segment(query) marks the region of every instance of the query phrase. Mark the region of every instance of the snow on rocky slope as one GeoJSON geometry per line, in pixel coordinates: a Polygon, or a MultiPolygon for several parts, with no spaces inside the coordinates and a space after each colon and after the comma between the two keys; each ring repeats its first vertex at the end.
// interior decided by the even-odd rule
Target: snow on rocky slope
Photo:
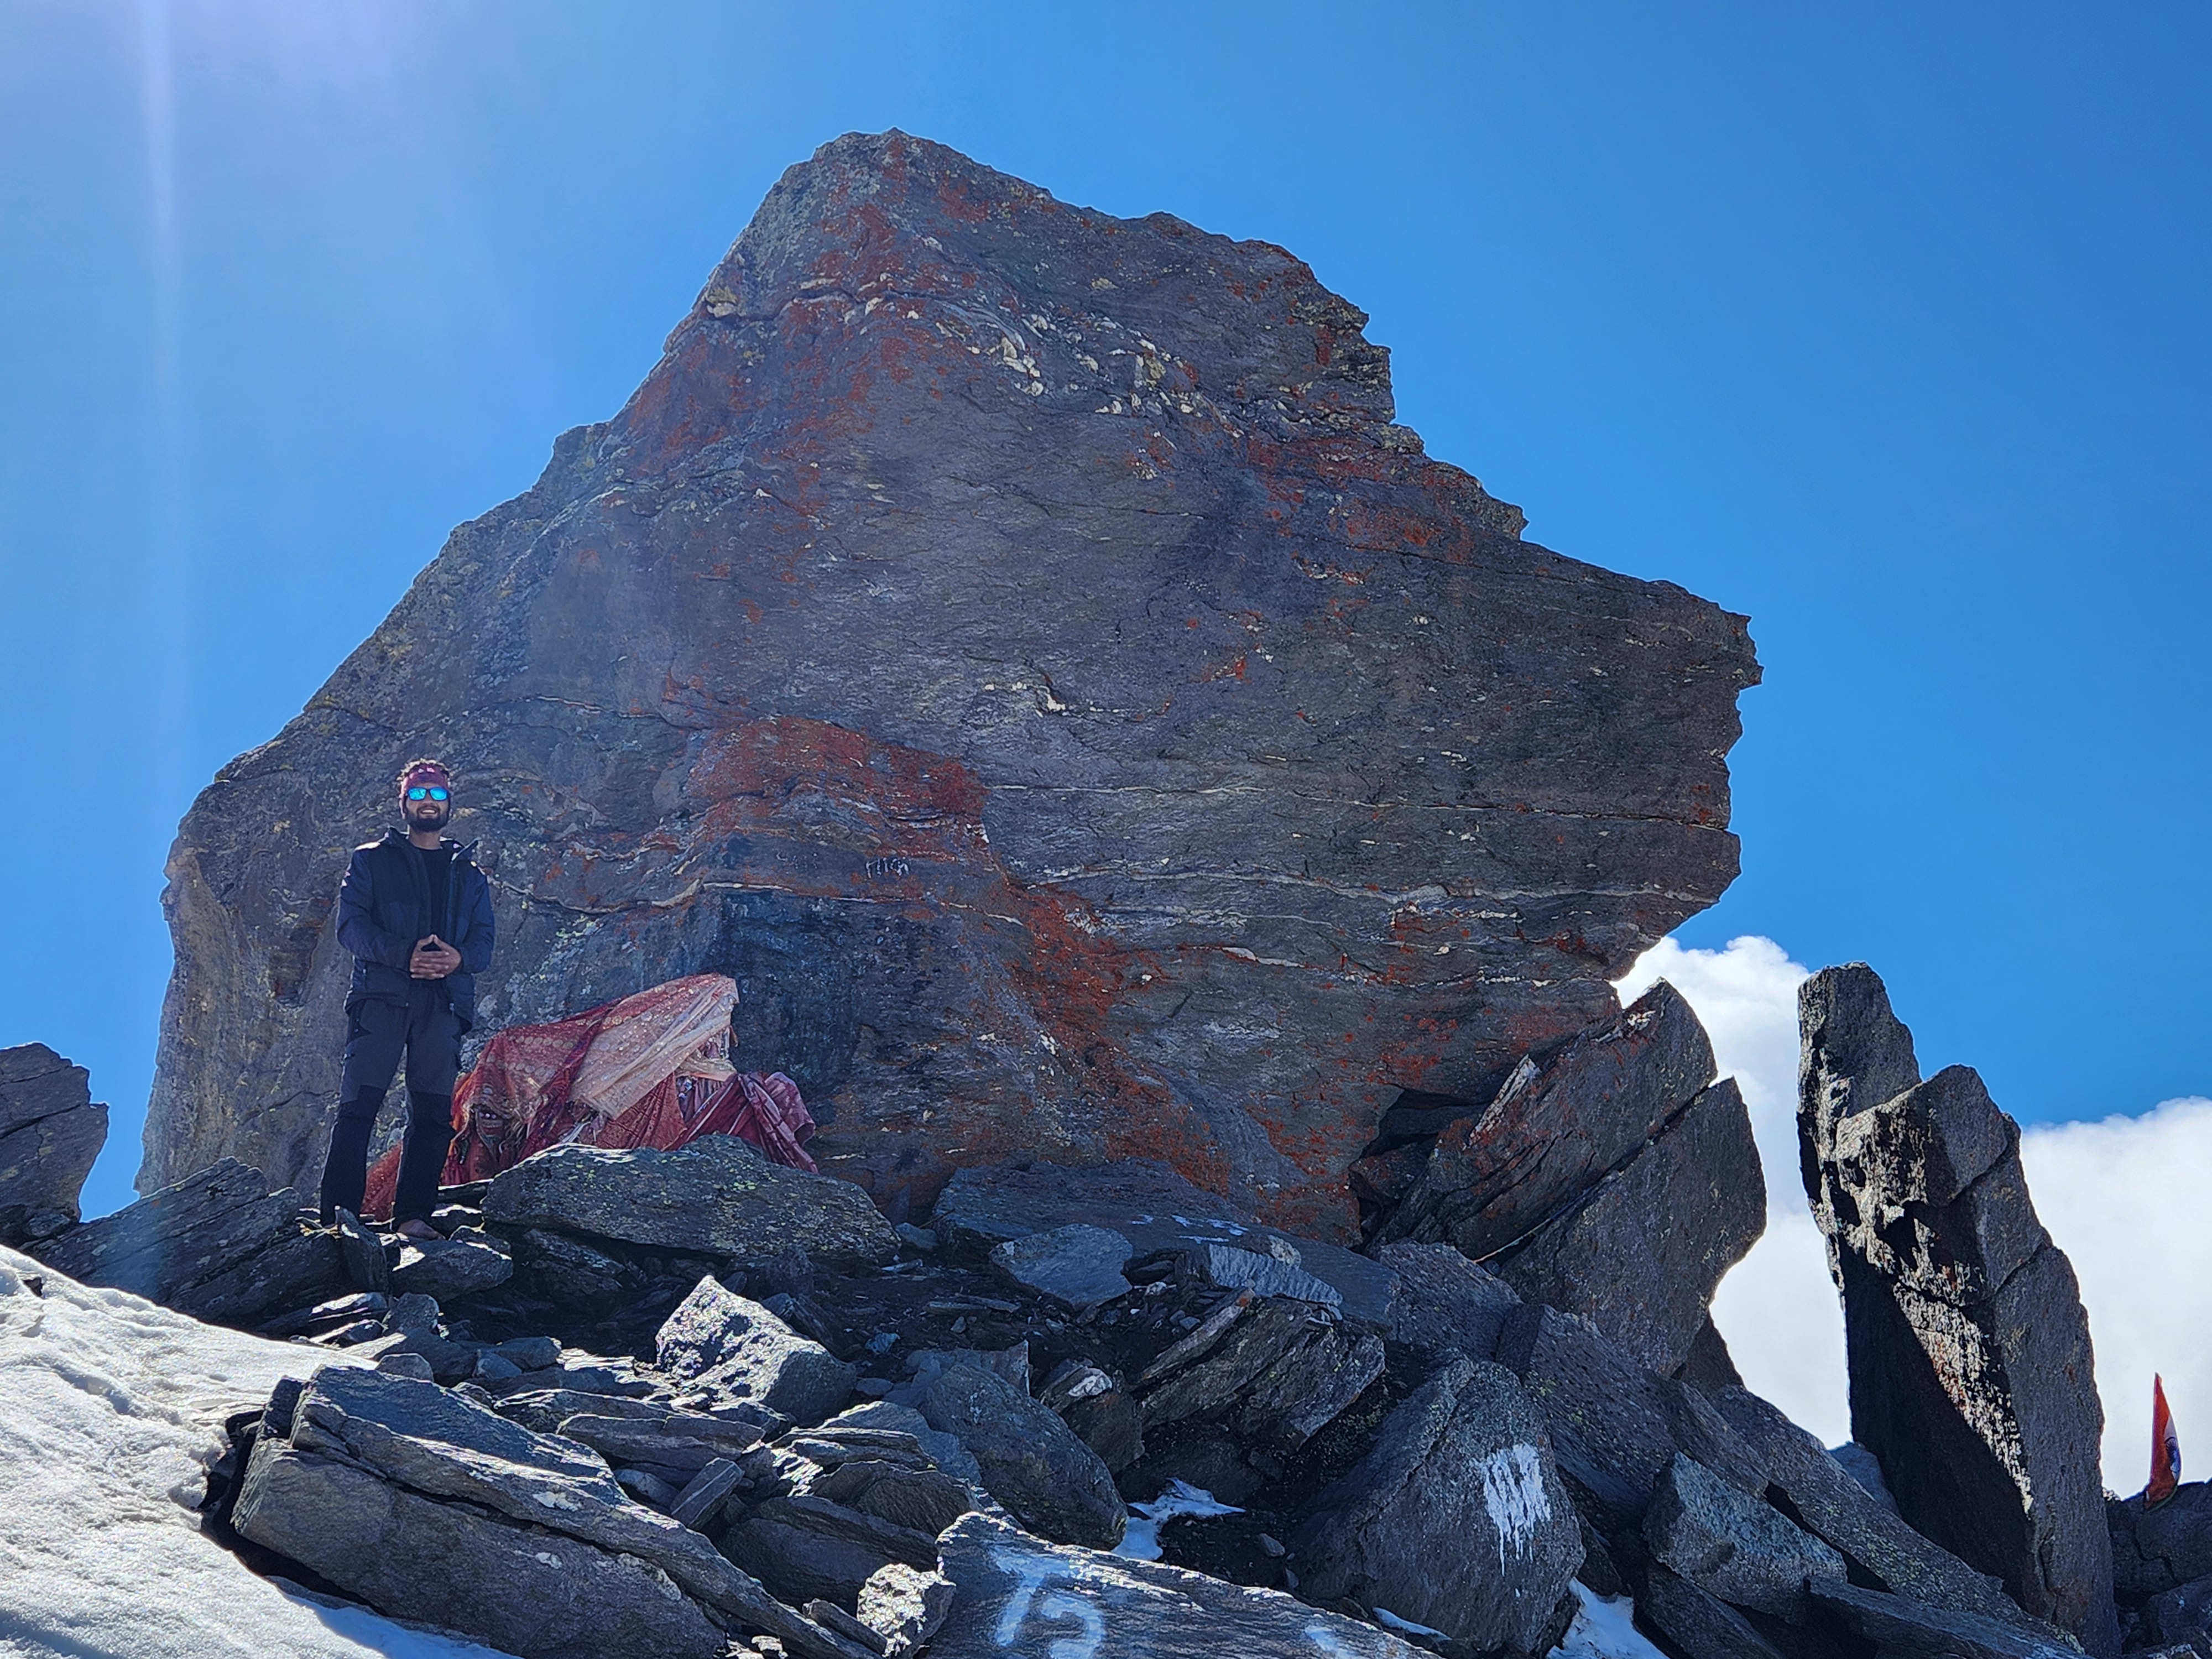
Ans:
{"type": "Polygon", "coordinates": [[[7,1525],[0,1530],[0,1656],[68,1655],[73,1659],[298,1656],[300,1659],[382,1655],[405,1659],[500,1659],[492,1650],[402,1626],[360,1608],[327,1608],[254,1575],[198,1530],[204,1464],[222,1449],[223,1419],[264,1402],[276,1380],[319,1363],[349,1363],[199,1322],[124,1292],[88,1288],[0,1246],[0,1489],[8,1492],[7,1525]]]}

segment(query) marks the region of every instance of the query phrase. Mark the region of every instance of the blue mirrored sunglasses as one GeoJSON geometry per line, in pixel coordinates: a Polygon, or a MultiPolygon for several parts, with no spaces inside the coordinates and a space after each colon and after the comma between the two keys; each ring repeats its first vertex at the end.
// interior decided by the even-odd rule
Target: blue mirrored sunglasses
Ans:
{"type": "Polygon", "coordinates": [[[410,801],[419,801],[427,798],[434,801],[444,802],[449,799],[449,791],[443,787],[433,786],[427,787],[416,786],[406,789],[406,799],[410,801]]]}

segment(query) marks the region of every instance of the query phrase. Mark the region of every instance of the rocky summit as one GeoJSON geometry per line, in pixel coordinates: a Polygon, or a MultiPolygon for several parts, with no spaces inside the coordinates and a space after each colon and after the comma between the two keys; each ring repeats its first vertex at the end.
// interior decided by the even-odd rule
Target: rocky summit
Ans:
{"type": "Polygon", "coordinates": [[[348,848],[378,831],[398,764],[434,752],[457,769],[465,838],[492,877],[501,944],[483,989],[483,1030],[552,1018],[684,973],[725,972],[738,982],[738,1058],[796,1078],[818,1121],[822,1169],[862,1185],[893,1222],[921,1214],[956,1168],[1031,1153],[1070,1166],[1150,1157],[1273,1225],[1350,1242],[1361,1217],[1346,1176],[1392,1109],[1449,1120],[1487,1103],[1515,1065],[1619,1012],[1608,981],[1728,885],[1737,867],[1725,761],[1757,665],[1743,619],[1681,590],[1582,564],[1522,538],[1522,517],[1395,422],[1387,357],[1358,311],[1281,248],[1075,207],[937,145],[894,133],[839,139],[781,178],[619,415],[563,435],[534,488],[459,530],[386,621],[279,735],[225,768],[185,817],[167,872],[174,950],[141,1186],[149,1192],[231,1156],[283,1188],[310,1176],[335,1099],[348,959],[333,936],[332,899],[348,848]]]}

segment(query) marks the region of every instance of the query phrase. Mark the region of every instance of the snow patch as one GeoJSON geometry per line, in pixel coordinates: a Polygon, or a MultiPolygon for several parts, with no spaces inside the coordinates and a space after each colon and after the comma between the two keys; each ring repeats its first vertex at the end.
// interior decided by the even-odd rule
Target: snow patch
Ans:
{"type": "Polygon", "coordinates": [[[1565,1637],[1553,1652],[1551,1659],[1665,1659],[1661,1650],[1632,1626],[1633,1605],[1629,1597],[1602,1598],[1577,1581],[1571,1586],[1581,1604],[1565,1637]]]}
{"type": "Polygon", "coordinates": [[[224,1419],[262,1405],[280,1377],[304,1377],[322,1364],[362,1363],[314,1346],[274,1342],[210,1326],[121,1291],[88,1288],[23,1255],[0,1246],[0,1485],[9,1492],[9,1519],[0,1542],[0,1652],[81,1656],[85,1659],[249,1659],[280,1653],[290,1659],[502,1659],[493,1649],[394,1623],[362,1608],[331,1608],[257,1576],[200,1533],[195,1507],[204,1492],[204,1469],[222,1451],[224,1419]]]}
{"type": "Polygon", "coordinates": [[[1128,1505],[1133,1515],[1127,1523],[1122,1541],[1113,1553],[1133,1559],[1160,1560],[1162,1553],[1158,1536],[1162,1525],[1175,1518],[1211,1516],[1243,1513],[1242,1509],[1218,1502],[1209,1492],[1173,1479],[1153,1502],[1128,1505]]]}

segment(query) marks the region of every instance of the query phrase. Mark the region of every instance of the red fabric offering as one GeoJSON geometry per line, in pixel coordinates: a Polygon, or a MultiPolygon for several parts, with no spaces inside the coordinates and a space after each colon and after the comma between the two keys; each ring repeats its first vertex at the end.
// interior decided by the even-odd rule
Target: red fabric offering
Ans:
{"type": "MultiPolygon", "coordinates": [[[[441,1182],[448,1186],[488,1179],[546,1147],[565,1144],[674,1150],[704,1134],[733,1134],[749,1141],[777,1164],[816,1171],[805,1145],[816,1127],[795,1083],[783,1073],[739,1073],[729,1061],[730,1023],[738,990],[726,975],[683,977],[548,1024],[512,1027],[493,1036],[454,1091],[454,1141],[441,1182]]],[[[370,1170],[364,1213],[380,1218],[390,1216],[401,1152],[395,1146],[370,1170]]]]}
{"type": "Polygon", "coordinates": [[[2154,1375],[2152,1434],[2152,1463],[2150,1479],[2142,1496],[2145,1510],[2157,1507],[2172,1497],[2179,1482],[2180,1460],[2178,1436],[2162,1387],[2162,1377],[2154,1375]]]}

